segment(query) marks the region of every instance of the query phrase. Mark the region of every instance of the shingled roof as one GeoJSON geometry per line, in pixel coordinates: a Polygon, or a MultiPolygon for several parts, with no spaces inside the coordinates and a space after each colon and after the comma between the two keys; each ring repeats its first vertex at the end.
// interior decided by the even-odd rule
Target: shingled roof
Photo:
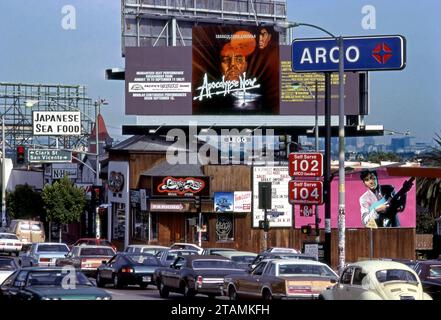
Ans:
{"type": "Polygon", "coordinates": [[[190,176],[195,177],[200,177],[205,176],[202,170],[201,165],[195,164],[183,164],[175,165],[169,164],[166,160],[146,171],[141,173],[142,176],[184,176],[186,177],[190,176]]]}

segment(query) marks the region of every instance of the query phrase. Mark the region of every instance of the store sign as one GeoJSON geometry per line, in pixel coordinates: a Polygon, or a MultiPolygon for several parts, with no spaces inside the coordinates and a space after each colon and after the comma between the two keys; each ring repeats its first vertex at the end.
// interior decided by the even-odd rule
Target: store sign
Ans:
{"type": "Polygon", "coordinates": [[[252,192],[250,191],[238,191],[234,192],[234,210],[232,211],[239,213],[247,212],[251,212],[252,200],[252,192]]]}
{"type": "Polygon", "coordinates": [[[282,166],[278,167],[253,167],[253,227],[258,229],[260,220],[264,220],[264,210],[259,209],[259,182],[271,182],[272,188],[272,208],[269,210],[268,215],[272,212],[277,212],[277,218],[275,215],[271,215],[270,227],[292,227],[293,223],[293,209],[288,200],[288,188],[287,188],[290,178],[287,166],[282,166]]]}
{"type": "Polygon", "coordinates": [[[189,204],[187,203],[176,203],[170,204],[172,203],[156,202],[151,202],[150,205],[150,211],[153,212],[184,212],[189,210],[189,204]]]}
{"type": "Polygon", "coordinates": [[[76,136],[81,135],[81,115],[79,111],[70,112],[66,111],[33,111],[33,135],[54,136],[76,136]]]}
{"type": "Polygon", "coordinates": [[[61,179],[65,176],[66,176],[71,179],[76,179],[78,174],[77,168],[77,164],[53,164],[51,168],[52,175],[51,173],[52,180],[53,179],[61,179]]]}
{"type": "Polygon", "coordinates": [[[118,161],[109,161],[108,178],[108,196],[109,202],[122,203],[129,206],[129,170],[129,166],[128,162],[118,161]]]}
{"type": "Polygon", "coordinates": [[[152,177],[152,195],[155,196],[182,197],[191,197],[195,195],[204,196],[209,196],[210,178],[208,177],[186,177],[160,176],[152,177]]]}

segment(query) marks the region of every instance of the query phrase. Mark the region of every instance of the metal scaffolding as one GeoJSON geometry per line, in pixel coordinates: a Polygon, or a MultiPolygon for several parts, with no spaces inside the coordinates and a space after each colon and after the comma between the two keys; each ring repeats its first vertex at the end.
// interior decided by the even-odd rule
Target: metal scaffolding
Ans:
{"type": "Polygon", "coordinates": [[[71,149],[82,151],[87,151],[88,142],[92,129],[94,114],[92,113],[93,107],[91,99],[86,96],[86,90],[84,86],[74,85],[54,85],[42,84],[8,83],[0,82],[0,113],[5,122],[5,135],[6,149],[14,149],[19,145],[23,145],[30,148],[48,148],[71,149]],[[33,136],[32,115],[32,111],[81,111],[81,136],[33,136]]]}
{"type": "MultiPolygon", "coordinates": [[[[122,54],[125,55],[125,47],[144,46],[190,46],[192,39],[192,26],[197,25],[213,25],[228,24],[257,25],[261,23],[270,23],[285,22],[287,18],[286,13],[286,0],[160,0],[121,0],[122,16],[122,54]]],[[[286,42],[286,30],[281,30],[279,39],[282,44],[286,42]]]]}

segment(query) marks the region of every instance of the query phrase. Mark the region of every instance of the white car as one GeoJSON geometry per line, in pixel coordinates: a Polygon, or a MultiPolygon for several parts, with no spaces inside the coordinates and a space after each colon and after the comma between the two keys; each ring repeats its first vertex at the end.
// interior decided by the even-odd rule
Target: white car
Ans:
{"type": "Polygon", "coordinates": [[[0,285],[13,273],[19,268],[13,257],[1,257],[0,255],[0,285]]]}
{"type": "Polygon", "coordinates": [[[191,243],[175,243],[170,246],[170,249],[178,249],[193,250],[198,252],[198,254],[202,254],[204,250],[203,248],[191,243]]]}
{"type": "Polygon", "coordinates": [[[420,279],[413,269],[401,263],[390,261],[369,260],[355,263],[349,265],[344,269],[339,281],[336,285],[322,292],[320,298],[327,300],[433,300],[430,296],[423,292],[423,288],[420,279]]]}
{"type": "Polygon", "coordinates": [[[168,247],[157,245],[146,245],[142,244],[138,245],[132,244],[133,245],[128,245],[124,251],[124,252],[131,253],[149,253],[155,255],[159,252],[170,248],[168,247]]]}
{"type": "Polygon", "coordinates": [[[18,239],[17,235],[10,233],[0,233],[0,252],[5,252],[10,254],[14,253],[17,257],[22,248],[22,242],[18,239]]]}

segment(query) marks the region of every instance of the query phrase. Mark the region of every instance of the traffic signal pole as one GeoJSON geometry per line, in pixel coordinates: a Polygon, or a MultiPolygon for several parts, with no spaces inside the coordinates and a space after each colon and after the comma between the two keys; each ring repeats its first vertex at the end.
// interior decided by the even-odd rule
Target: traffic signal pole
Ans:
{"type": "Polygon", "coordinates": [[[331,135],[331,73],[327,72],[325,74],[325,143],[324,166],[324,189],[325,211],[325,232],[324,255],[324,259],[326,264],[331,265],[331,239],[332,241],[331,233],[331,187],[330,189],[331,181],[331,135]]]}

